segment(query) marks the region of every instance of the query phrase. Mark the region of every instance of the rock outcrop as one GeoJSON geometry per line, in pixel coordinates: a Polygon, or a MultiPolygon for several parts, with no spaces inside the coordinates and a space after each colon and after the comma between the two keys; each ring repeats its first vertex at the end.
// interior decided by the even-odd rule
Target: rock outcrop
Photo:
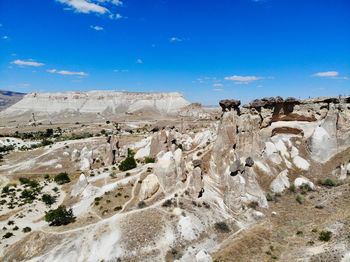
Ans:
{"type": "Polygon", "coordinates": [[[190,104],[180,93],[138,93],[126,92],[104,91],[91,91],[87,92],[77,92],[55,93],[33,93],[25,95],[19,102],[8,108],[3,112],[6,114],[18,114],[26,112],[47,113],[52,114],[66,111],[82,113],[127,113],[125,112],[131,113],[145,110],[145,111],[149,110],[164,114],[171,114],[190,104]]]}

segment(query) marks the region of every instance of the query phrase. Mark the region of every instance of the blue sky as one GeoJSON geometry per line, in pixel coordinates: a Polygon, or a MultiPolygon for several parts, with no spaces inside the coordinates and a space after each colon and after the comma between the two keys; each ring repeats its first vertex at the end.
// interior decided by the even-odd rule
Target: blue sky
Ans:
{"type": "Polygon", "coordinates": [[[100,89],[138,91],[180,91],[191,101],[197,101],[206,104],[216,104],[221,98],[237,98],[247,101],[258,97],[279,95],[299,97],[350,94],[350,1],[344,0],[185,0],[0,0],[0,89],[26,92],[41,91],[95,90],[100,89]]]}

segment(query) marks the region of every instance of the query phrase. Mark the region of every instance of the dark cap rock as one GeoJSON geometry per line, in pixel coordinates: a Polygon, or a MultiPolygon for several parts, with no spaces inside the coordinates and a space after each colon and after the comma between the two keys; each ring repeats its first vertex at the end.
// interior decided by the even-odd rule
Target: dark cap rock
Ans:
{"type": "Polygon", "coordinates": [[[221,107],[223,112],[228,111],[230,111],[232,109],[237,110],[239,107],[241,103],[241,101],[240,100],[230,99],[224,99],[226,100],[221,100],[219,103],[219,104],[221,107]]]}

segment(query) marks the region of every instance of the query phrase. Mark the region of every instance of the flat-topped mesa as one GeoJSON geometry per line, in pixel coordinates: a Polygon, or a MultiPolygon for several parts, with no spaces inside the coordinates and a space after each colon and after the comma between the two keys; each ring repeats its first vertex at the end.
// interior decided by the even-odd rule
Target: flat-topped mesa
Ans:
{"type": "Polygon", "coordinates": [[[221,107],[223,112],[230,111],[231,111],[231,109],[238,111],[239,111],[239,106],[241,105],[241,101],[240,100],[230,99],[220,100],[219,104],[221,107]]]}
{"type": "Polygon", "coordinates": [[[182,94],[176,92],[168,93],[153,93],[131,92],[101,91],[90,91],[88,92],[37,93],[32,93],[27,95],[20,101],[6,110],[7,113],[16,112],[23,112],[30,111],[35,112],[58,113],[65,111],[84,113],[97,113],[101,112],[120,113],[141,111],[146,110],[150,110],[161,113],[174,113],[191,103],[185,100],[182,94]]]}

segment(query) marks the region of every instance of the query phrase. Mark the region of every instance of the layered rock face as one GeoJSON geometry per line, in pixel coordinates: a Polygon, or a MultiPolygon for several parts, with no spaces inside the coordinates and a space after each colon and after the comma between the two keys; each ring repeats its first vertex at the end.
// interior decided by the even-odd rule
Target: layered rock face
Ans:
{"type": "MultiPolygon", "coordinates": [[[[341,176],[341,166],[345,170],[345,166],[349,163],[350,157],[342,162],[331,162],[331,159],[350,147],[350,97],[340,98],[324,98],[300,101],[293,98],[282,99],[281,97],[254,100],[250,104],[239,107],[241,101],[233,100],[224,100],[220,102],[223,112],[222,118],[219,126],[217,138],[213,145],[211,153],[210,167],[204,188],[219,193],[222,197],[225,205],[232,210],[239,210],[245,204],[253,201],[258,203],[261,207],[268,207],[264,192],[269,191],[280,193],[290,186],[292,177],[299,177],[295,184],[299,185],[301,181],[308,181],[303,175],[315,179],[315,170],[324,170],[328,166],[339,166],[339,176],[341,176]],[[268,185],[262,185],[261,180],[270,180],[268,185]]],[[[319,172],[320,177],[323,172],[319,172]]]]}
{"type": "Polygon", "coordinates": [[[3,112],[6,114],[15,113],[17,114],[29,111],[33,112],[52,113],[59,113],[63,111],[68,111],[82,113],[130,113],[145,110],[149,110],[161,113],[173,113],[190,104],[180,93],[139,93],[125,92],[103,91],[91,91],[87,92],[48,93],[32,93],[27,95],[20,101],[3,112]]]}

